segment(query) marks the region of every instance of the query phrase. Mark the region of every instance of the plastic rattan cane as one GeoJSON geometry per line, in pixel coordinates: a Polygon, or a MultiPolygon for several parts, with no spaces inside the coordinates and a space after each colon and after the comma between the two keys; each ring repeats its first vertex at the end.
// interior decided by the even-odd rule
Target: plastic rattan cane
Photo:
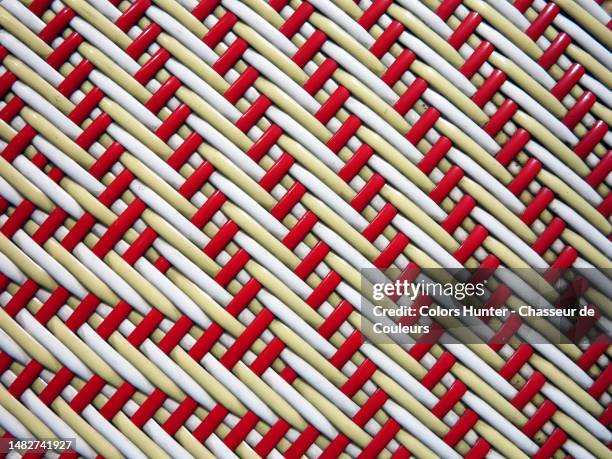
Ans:
{"type": "MultiPolygon", "coordinates": [[[[65,457],[459,457],[612,458],[609,347],[612,242],[611,59],[612,33],[608,7],[591,0],[363,0],[0,0],[0,427],[5,439],[77,439],[65,457]],[[431,332],[440,342],[374,345],[361,332],[360,270],[367,268],[501,268],[588,268],[597,273],[583,295],[597,312],[592,325],[602,333],[587,344],[529,344],[520,332],[536,323],[490,320],[477,344],[450,344],[440,323],[431,332]]],[[[506,285],[492,283],[493,300],[516,309],[520,299],[506,285]]],[[[553,336],[555,328],[540,327],[541,336],[553,336]]]]}

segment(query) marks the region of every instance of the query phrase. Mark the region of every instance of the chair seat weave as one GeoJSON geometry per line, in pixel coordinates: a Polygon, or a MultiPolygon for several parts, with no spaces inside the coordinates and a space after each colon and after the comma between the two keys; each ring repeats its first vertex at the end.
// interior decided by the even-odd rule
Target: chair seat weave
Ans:
{"type": "MultiPolygon", "coordinates": [[[[59,457],[222,457],[612,458],[611,330],[612,138],[612,25],[606,4],[583,0],[0,0],[0,446],[0,454],[10,454],[8,441],[23,439],[75,439],[59,457]],[[589,284],[573,283],[594,313],[585,329],[575,326],[578,344],[533,343],[524,337],[531,325],[522,320],[485,320],[478,343],[450,342],[444,326],[435,319],[427,340],[405,343],[374,344],[362,331],[361,269],[496,269],[504,267],[546,270],[590,269],[589,284]]],[[[517,305],[517,291],[499,282],[491,286],[490,305],[517,305]]],[[[43,457],[50,452],[26,451],[24,457],[43,457]]]]}

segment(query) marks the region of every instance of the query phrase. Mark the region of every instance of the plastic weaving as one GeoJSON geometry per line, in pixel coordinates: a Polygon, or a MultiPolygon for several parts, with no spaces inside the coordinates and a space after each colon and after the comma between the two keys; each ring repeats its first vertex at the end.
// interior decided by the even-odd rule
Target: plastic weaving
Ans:
{"type": "MultiPolygon", "coordinates": [[[[608,8],[591,0],[145,0],[0,0],[0,433],[4,455],[10,439],[76,439],[59,457],[230,457],[612,458],[611,366],[612,269],[612,132],[612,24],[608,8]],[[485,320],[476,343],[451,342],[443,325],[433,318],[427,341],[377,344],[362,332],[362,270],[460,269],[493,271],[503,267],[547,271],[584,269],[589,275],[571,285],[594,312],[588,323],[574,326],[577,343],[532,342],[525,338],[535,325],[528,320],[485,320]]],[[[502,282],[492,282],[488,305],[516,308],[523,293],[502,282]]],[[[545,298],[561,309],[567,293],[545,298]]],[[[23,457],[42,457],[52,453],[29,450],[23,457]]]]}

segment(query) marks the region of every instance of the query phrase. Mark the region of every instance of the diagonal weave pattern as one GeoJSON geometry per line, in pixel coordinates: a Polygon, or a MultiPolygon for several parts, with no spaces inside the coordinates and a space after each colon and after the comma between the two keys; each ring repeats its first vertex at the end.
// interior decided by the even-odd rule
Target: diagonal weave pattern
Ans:
{"type": "MultiPolygon", "coordinates": [[[[395,0],[0,0],[0,429],[5,438],[77,438],[75,448],[66,457],[463,457],[612,457],[610,344],[611,283],[602,271],[583,292],[595,315],[595,332],[582,345],[527,344],[520,335],[528,324],[490,320],[481,344],[372,344],[360,333],[360,268],[462,267],[611,268],[612,104],[612,32],[608,12],[593,0],[395,0]]],[[[516,292],[499,283],[489,301],[496,306],[517,304],[516,292]]],[[[443,338],[445,330],[435,325],[431,335],[443,338]]]]}

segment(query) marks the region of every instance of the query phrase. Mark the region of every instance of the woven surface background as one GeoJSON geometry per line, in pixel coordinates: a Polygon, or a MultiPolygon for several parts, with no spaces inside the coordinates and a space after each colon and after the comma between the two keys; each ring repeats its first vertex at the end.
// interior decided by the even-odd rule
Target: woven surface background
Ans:
{"type": "MultiPolygon", "coordinates": [[[[601,268],[612,268],[611,213],[612,34],[608,12],[592,0],[374,0],[135,0],[0,0],[0,428],[5,438],[77,438],[71,457],[425,457],[612,457],[609,345],[612,285],[601,268]],[[441,344],[371,345],[360,332],[360,269],[417,267],[590,268],[594,274],[583,294],[596,314],[584,345],[527,344],[520,336],[529,323],[489,321],[478,345],[444,344],[444,330],[434,327],[441,344]]],[[[496,285],[490,304],[516,306],[518,299],[508,286],[496,285]]]]}

